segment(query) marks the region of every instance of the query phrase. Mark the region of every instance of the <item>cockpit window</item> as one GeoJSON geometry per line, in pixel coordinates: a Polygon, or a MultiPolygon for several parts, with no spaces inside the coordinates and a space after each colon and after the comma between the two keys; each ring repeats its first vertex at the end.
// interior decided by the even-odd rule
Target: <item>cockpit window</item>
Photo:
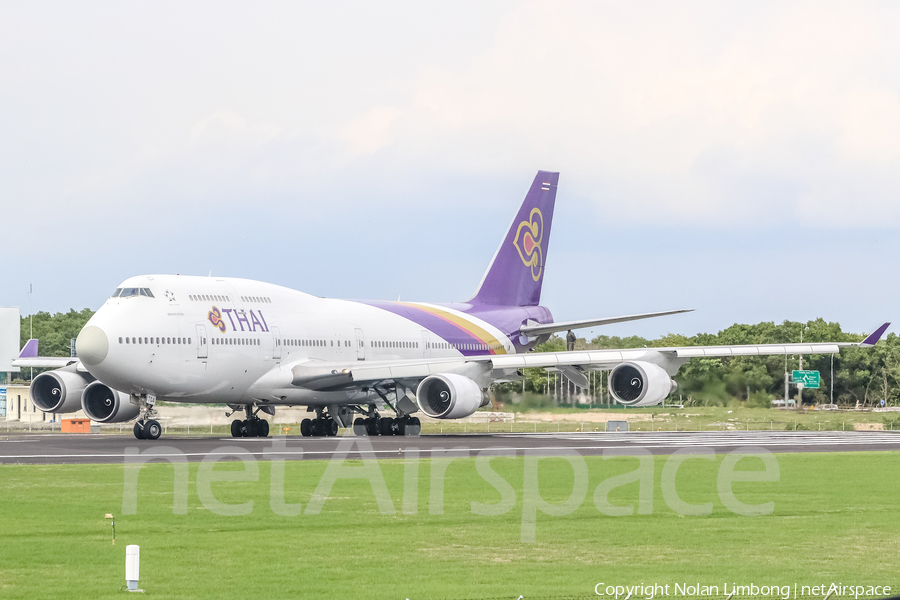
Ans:
{"type": "Polygon", "coordinates": [[[118,297],[122,298],[138,296],[142,296],[151,298],[155,297],[149,288],[118,288],[111,297],[118,297]]]}

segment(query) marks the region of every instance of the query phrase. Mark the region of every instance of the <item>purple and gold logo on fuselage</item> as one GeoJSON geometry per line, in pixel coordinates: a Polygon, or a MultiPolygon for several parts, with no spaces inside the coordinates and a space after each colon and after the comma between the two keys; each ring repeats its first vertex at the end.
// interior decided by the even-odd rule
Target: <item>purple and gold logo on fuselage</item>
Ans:
{"type": "Polygon", "coordinates": [[[231,324],[232,332],[269,332],[269,329],[261,310],[252,310],[248,311],[230,308],[226,308],[220,309],[215,306],[208,313],[208,319],[214,328],[219,329],[222,333],[226,333],[227,329],[225,318],[227,316],[231,324]]]}
{"type": "Polygon", "coordinates": [[[222,333],[226,333],[226,324],[222,317],[221,311],[216,307],[214,305],[208,314],[208,319],[214,327],[219,329],[222,333]]]}
{"type": "Polygon", "coordinates": [[[531,274],[534,281],[538,281],[541,277],[543,261],[541,245],[543,230],[543,220],[542,213],[538,208],[534,208],[530,214],[529,219],[520,223],[516,232],[516,236],[513,241],[523,263],[531,268],[531,274]]]}

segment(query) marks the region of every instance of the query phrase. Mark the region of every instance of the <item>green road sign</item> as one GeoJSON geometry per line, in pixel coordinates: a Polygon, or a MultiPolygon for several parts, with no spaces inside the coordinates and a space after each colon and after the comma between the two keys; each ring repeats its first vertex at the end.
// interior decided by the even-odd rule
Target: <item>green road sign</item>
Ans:
{"type": "Polygon", "coordinates": [[[802,370],[804,371],[796,370],[792,370],[792,383],[797,384],[803,384],[804,388],[820,388],[820,372],[818,371],[802,370]]]}

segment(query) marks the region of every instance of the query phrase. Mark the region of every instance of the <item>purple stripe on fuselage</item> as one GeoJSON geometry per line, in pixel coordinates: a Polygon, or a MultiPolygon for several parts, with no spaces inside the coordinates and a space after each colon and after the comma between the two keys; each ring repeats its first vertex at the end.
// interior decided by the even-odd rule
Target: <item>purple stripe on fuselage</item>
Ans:
{"type": "MultiPolygon", "coordinates": [[[[520,325],[528,319],[541,323],[552,323],[552,315],[548,309],[540,306],[518,307],[483,305],[474,306],[466,303],[454,304],[441,304],[435,303],[434,306],[450,309],[473,316],[494,326],[513,342],[516,352],[526,352],[533,347],[534,343],[523,346],[520,342],[518,332],[520,325]]],[[[384,310],[410,320],[452,344],[479,344],[481,340],[461,327],[424,310],[405,304],[382,301],[355,301],[363,304],[384,310]]],[[[460,349],[459,352],[466,356],[491,354],[489,350],[472,350],[460,349]]]]}

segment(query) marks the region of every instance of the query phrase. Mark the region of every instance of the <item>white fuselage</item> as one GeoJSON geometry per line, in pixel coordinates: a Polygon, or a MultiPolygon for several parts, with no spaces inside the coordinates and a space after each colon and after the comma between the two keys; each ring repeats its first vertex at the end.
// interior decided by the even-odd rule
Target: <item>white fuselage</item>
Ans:
{"type": "MultiPolygon", "coordinates": [[[[369,390],[313,391],[289,385],[292,368],[301,365],[321,367],[406,359],[452,357],[475,353],[514,353],[515,345],[502,331],[477,317],[434,305],[445,321],[458,320],[463,326],[479,331],[482,342],[472,343],[472,338],[434,331],[401,315],[363,302],[320,298],[279,286],[245,279],[161,275],[133,277],[122,283],[119,295],[109,298],[84,328],[94,333],[79,337],[78,354],[91,374],[109,386],[129,394],[152,395],[164,400],[200,403],[328,404],[365,402],[375,394],[369,390]],[[105,352],[97,346],[104,336],[109,341],[105,352]],[[278,384],[255,385],[262,380],[278,384]]],[[[431,305],[415,305],[428,311],[431,305]]]]}

